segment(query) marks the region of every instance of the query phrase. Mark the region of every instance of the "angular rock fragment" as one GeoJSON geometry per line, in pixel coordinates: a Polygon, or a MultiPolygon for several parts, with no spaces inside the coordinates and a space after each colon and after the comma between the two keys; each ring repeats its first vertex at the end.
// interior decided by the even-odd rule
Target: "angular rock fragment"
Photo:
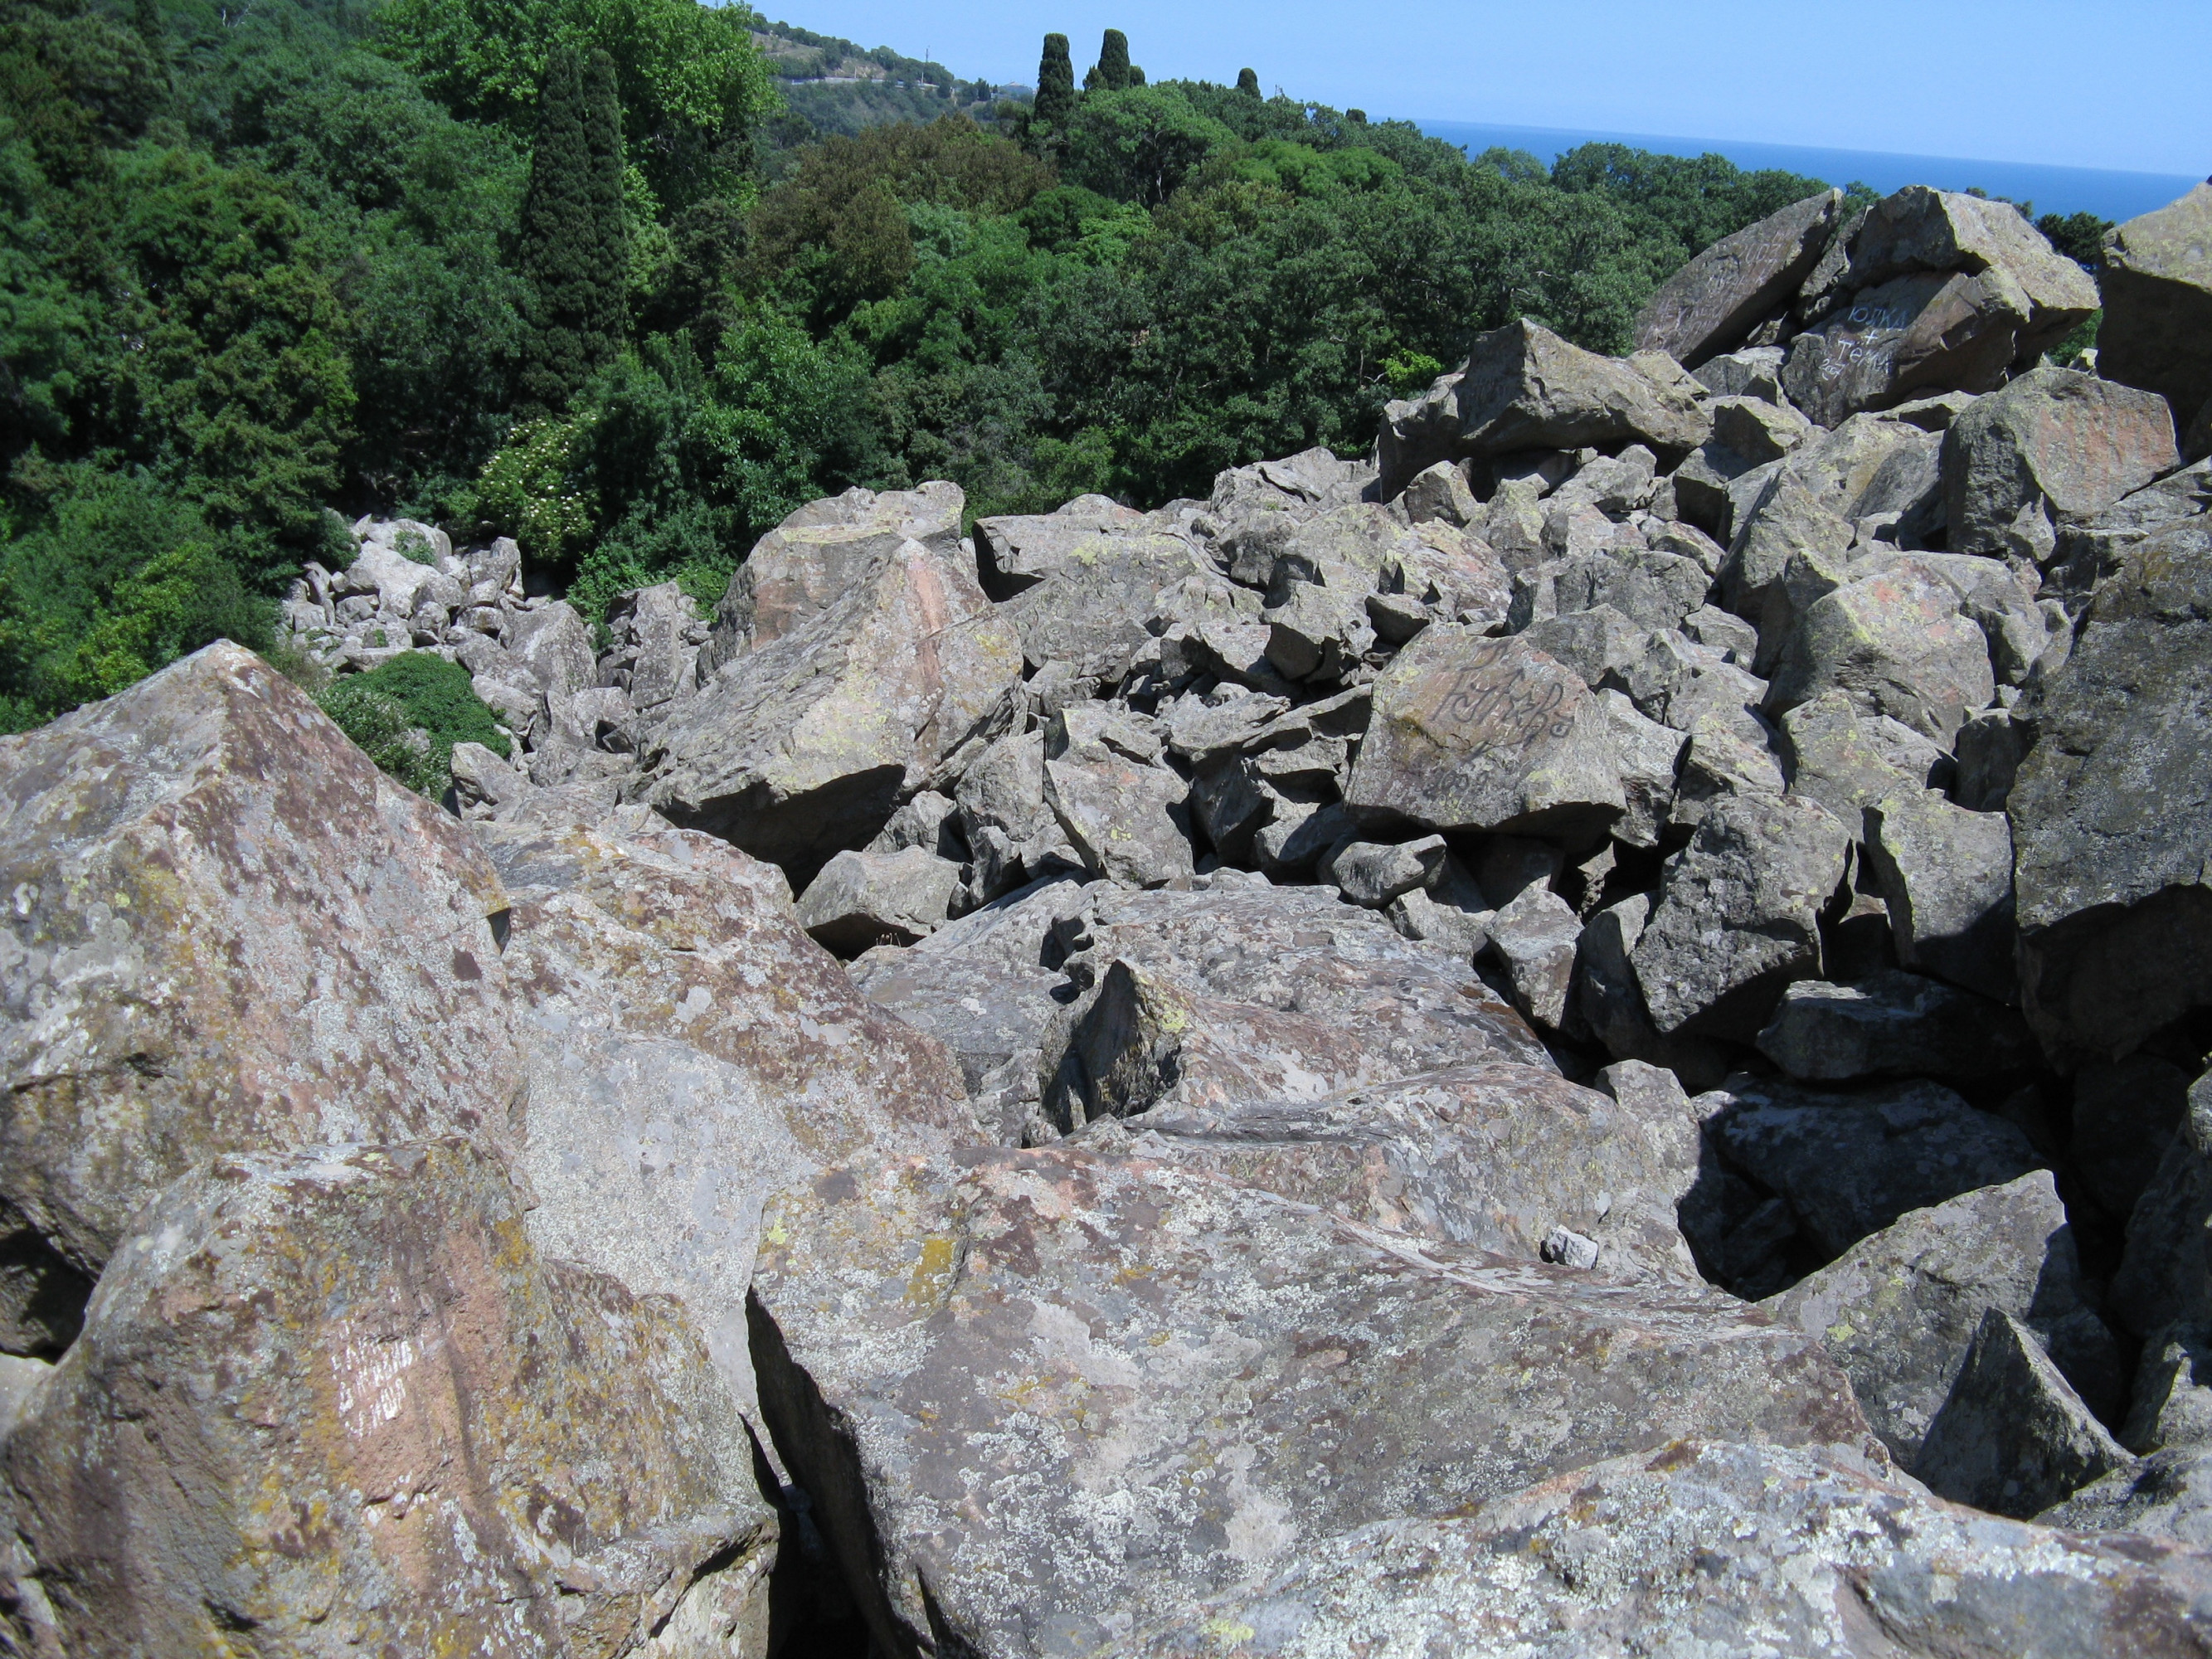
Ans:
{"type": "Polygon", "coordinates": [[[763,1644],[776,1522],[753,1490],[744,1429],[677,1303],[539,1256],[526,1237],[522,1198],[491,1157],[460,1140],[223,1157],[171,1188],[109,1267],[84,1335],[40,1389],[0,1455],[18,1565],[8,1605],[67,1653],[223,1651],[247,1631],[264,1652],[647,1653],[655,1629],[725,1617],[763,1644]]]}
{"type": "Polygon", "coordinates": [[[1926,1433],[1912,1473],[1940,1496],[2018,1519],[2038,1515],[2092,1482],[2134,1461],[2090,1413],[2024,1325],[2000,1308],[1989,1309],[1950,1392],[1926,1433]]]}
{"type": "Polygon", "coordinates": [[[981,517],[975,521],[975,539],[979,579],[994,600],[1006,601],[1054,574],[1097,557],[1115,536],[1144,531],[1144,514],[1095,493],[1070,500],[1048,514],[981,517]]]}
{"type": "Polygon", "coordinates": [[[2060,1365],[2112,1400],[2120,1378],[2118,1349],[2086,1300],[2074,1238],[2049,1172],[2038,1171],[1902,1216],[1766,1304],[1778,1320],[1819,1336],[1847,1373],[1870,1423],[1903,1466],[1912,1467],[1931,1421],[1942,1411],[1988,1310],[1998,1310],[2027,1326],[2060,1365]]]}
{"type": "Polygon", "coordinates": [[[1864,810],[1895,795],[1912,796],[1942,784],[1951,770],[1948,757],[1933,739],[1888,715],[1868,714],[1848,693],[1832,690],[1789,710],[1779,721],[1785,740],[1789,790],[1817,801],[1849,828],[1862,824],[1864,810]]]}
{"type": "Polygon", "coordinates": [[[521,1129],[523,1069],[491,918],[508,908],[499,879],[462,824],[383,775],[297,688],[247,651],[218,641],[120,694],[0,743],[0,875],[9,895],[0,1025],[9,1109],[0,1116],[0,1210],[21,1240],[13,1279],[46,1282],[60,1298],[27,1329],[0,1328],[0,1349],[43,1351],[60,1344],[130,1216],[186,1169],[212,1156],[345,1139],[404,1139],[459,1133],[510,1146],[521,1129]]]}
{"type": "Polygon", "coordinates": [[[1523,449],[1643,443],[1658,453],[1679,456],[1703,443],[1711,424],[1688,392],[1653,380],[1626,363],[1576,348],[1536,324],[1522,320],[1479,337],[1455,393],[1459,422],[1455,441],[1457,454],[1489,457],[1523,449]]]}
{"type": "MultiPolygon", "coordinates": [[[[1855,292],[1825,323],[1795,337],[1782,380],[1790,402],[1816,422],[1832,428],[1855,413],[1890,408],[1927,389],[1993,390],[2021,350],[2036,308],[2027,294],[2005,270],[1992,269],[1976,274],[1947,270],[1905,275],[1855,292]]],[[[2073,320],[2094,309],[2094,298],[2073,320]]]]}
{"type": "Polygon", "coordinates": [[[2197,185],[2167,206],[2124,222],[2112,237],[2101,280],[2106,314],[2099,331],[2099,372],[2107,378],[2159,393],[2169,402],[2177,429],[2186,425],[2212,397],[2212,259],[2207,259],[2208,235],[2212,235],[2212,182],[2197,185]]]}
{"type": "Polygon", "coordinates": [[[1321,880],[1338,887],[1350,902],[1380,910],[1401,894],[1428,886],[1441,872],[1448,854],[1442,836],[1431,836],[1414,842],[1395,845],[1358,841],[1348,842],[1326,856],[1318,869],[1321,880]]]}
{"type": "Polygon", "coordinates": [[[1632,1286],[1378,1232],[1249,1188],[1152,1164],[1051,1150],[841,1173],[772,1209],[755,1293],[754,1335],[772,1431],[861,1601],[876,1641],[891,1650],[956,1639],[980,1654],[1033,1655],[1126,1642],[1132,1626],[1288,1561],[1304,1541],[1389,1516],[1450,1510],[1609,1455],[1705,1433],[1880,1455],[1840,1376],[1811,1340],[1753,1321],[1710,1295],[1632,1286]]]}
{"type": "Polygon", "coordinates": [[[2055,550],[2058,522],[2091,519],[2178,465],[2172,413],[2160,397],[2077,371],[2045,367],[2022,375],[1998,392],[1979,399],[1948,428],[1942,451],[1950,550],[1956,552],[2022,558],[2046,564],[2055,550]]]}
{"type": "Polygon", "coordinates": [[[1948,586],[1909,568],[1849,579],[1811,604],[1790,630],[1777,661],[1768,699],[1769,712],[1782,714],[1827,690],[1840,690],[1870,714],[1888,716],[1947,745],[1963,722],[1990,702],[1996,689],[1985,636],[1963,613],[1959,596],[1948,586]]]}
{"type": "Polygon", "coordinates": [[[807,932],[828,950],[850,957],[878,944],[911,944],[943,924],[961,881],[960,866],[921,847],[912,847],[896,853],[843,852],[832,858],[799,899],[799,916],[807,932]]]}
{"type": "Polygon", "coordinates": [[[1818,976],[1820,966],[1820,916],[1833,897],[1845,872],[1850,837],[1831,816],[1809,800],[1741,796],[1714,801],[1688,847],[1669,861],[1660,900],[1633,951],[1632,963],[1655,1026],[1661,1034],[1714,1035],[1747,1041],[1757,1036],[1786,984],[1818,976]]]}
{"type": "Polygon", "coordinates": [[[1637,319],[1635,334],[1638,348],[1665,351],[1693,372],[1710,358],[1739,346],[1755,326],[1784,304],[1819,258],[1842,215],[1843,193],[1832,189],[1790,205],[1706,248],[1657,289],[1637,319]]]}
{"type": "Polygon", "coordinates": [[[2128,1216],[2125,1251],[2112,1285],[2111,1304],[2117,1321],[2138,1335],[2149,1338],[2168,1325],[2212,1322],[2212,1157],[2208,1157],[2208,1143],[2212,1143],[2212,1073],[2192,1084],[2182,1128],[2167,1142],[2154,1176],[2128,1216]]]}
{"type": "Polygon", "coordinates": [[[1194,872],[1186,801],[1190,790],[1181,776],[1164,767],[1139,764],[1116,754],[1086,761],[1067,757],[1044,762],[1044,796],[1069,840],[1091,872],[1133,887],[1155,887],[1194,872]]]}
{"type": "Polygon", "coordinates": [[[1504,966],[1516,1006],[1528,1018],[1547,1029],[1558,1030],[1564,1024],[1574,976],[1577,948],[1583,925],[1574,908],[1547,887],[1534,884],[1495,913],[1486,927],[1492,948],[1504,966]]]}
{"type": "Polygon", "coordinates": [[[1366,818],[1408,820],[1431,830],[1540,830],[1568,837],[1600,832],[1620,816],[1625,805],[1606,713],[1580,679],[1550,657],[1516,639],[1487,640],[1460,628],[1431,627],[1401,651],[1374,687],[1374,719],[1345,790],[1345,803],[1366,818]]]}
{"type": "Polygon", "coordinates": [[[905,798],[948,781],[959,757],[1003,732],[1016,708],[1022,653],[1018,637],[959,562],[922,542],[874,532],[834,546],[837,556],[810,571],[806,589],[766,610],[768,589],[757,592],[750,647],[733,656],[654,733],[629,797],[787,867],[801,887],[838,851],[866,846],[905,798]],[[836,580],[812,610],[815,578],[836,580]]]}
{"type": "Polygon", "coordinates": [[[2099,589],[2067,665],[2047,680],[2028,711],[2039,734],[2006,801],[2015,842],[2022,1004],[2031,1024],[2054,1057],[2123,1054],[2190,1008],[2212,1000],[2212,753],[2197,736],[2212,726],[2212,520],[2186,520],[2136,544],[2121,572],[2099,589]]]}
{"type": "Polygon", "coordinates": [[[1178,582],[1213,574],[1213,568],[1185,537],[1140,527],[1081,538],[1048,560],[1034,546],[1019,565],[1036,578],[1003,603],[1000,612],[1018,635],[1024,660],[1033,667],[1059,661],[1074,674],[1118,683],[1150,635],[1147,624],[1156,594],[1178,582]]]}

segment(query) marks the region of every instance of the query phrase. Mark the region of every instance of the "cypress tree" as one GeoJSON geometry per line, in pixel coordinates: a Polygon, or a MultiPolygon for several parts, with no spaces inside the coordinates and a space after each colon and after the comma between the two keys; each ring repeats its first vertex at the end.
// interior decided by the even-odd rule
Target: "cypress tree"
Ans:
{"type": "Polygon", "coordinates": [[[1109,92],[1127,89],[1130,84],[1131,68],[1127,40],[1123,31],[1109,28],[1104,31],[1097,70],[1098,83],[1109,92]]]}
{"type": "Polygon", "coordinates": [[[1133,88],[1141,88],[1146,85],[1146,75],[1141,66],[1132,64],[1129,70],[1128,85],[1133,88]]]}
{"type": "Polygon", "coordinates": [[[532,312],[521,378],[520,412],[530,415],[559,412],[595,368],[613,356],[621,342],[628,258],[623,212],[620,119],[611,63],[599,52],[587,68],[575,52],[562,47],[551,55],[540,93],[538,131],[520,225],[520,260],[532,292],[532,312]]]}
{"type": "Polygon", "coordinates": [[[1237,91],[1257,98],[1261,96],[1261,88],[1256,72],[1249,67],[1240,70],[1237,83],[1237,91]]]}
{"type": "Polygon", "coordinates": [[[1057,127],[1064,125],[1073,109],[1074,83],[1068,37],[1060,33],[1048,33],[1045,37],[1032,115],[1035,121],[1057,127]]]}

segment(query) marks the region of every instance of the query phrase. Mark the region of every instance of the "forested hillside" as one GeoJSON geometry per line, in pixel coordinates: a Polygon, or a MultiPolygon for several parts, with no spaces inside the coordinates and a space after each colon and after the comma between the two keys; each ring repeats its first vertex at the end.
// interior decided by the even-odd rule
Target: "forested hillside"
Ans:
{"type": "Polygon", "coordinates": [[[671,573],[713,594],[756,536],[799,501],[848,486],[956,479],[977,513],[1039,508],[1094,489],[1142,506],[1203,489],[1218,468],[1316,444],[1364,451],[1385,399],[1426,382],[1480,331],[1526,314],[1587,345],[1615,350],[1651,285],[1708,242],[1814,189],[1815,181],[1599,148],[1547,170],[1523,155],[1466,156],[1413,129],[1222,84],[1146,84],[1109,51],[1079,94],[1063,42],[1043,66],[1038,108],[874,128],[800,149],[769,186],[760,166],[779,98],[750,12],[677,0],[261,0],[244,8],[188,0],[11,2],[0,33],[0,459],[7,478],[0,573],[0,718],[17,727],[119,687],[219,634],[264,643],[269,599],[305,558],[343,559],[355,514],[405,512],[469,537],[514,534],[533,569],[586,605],[671,573]]]}

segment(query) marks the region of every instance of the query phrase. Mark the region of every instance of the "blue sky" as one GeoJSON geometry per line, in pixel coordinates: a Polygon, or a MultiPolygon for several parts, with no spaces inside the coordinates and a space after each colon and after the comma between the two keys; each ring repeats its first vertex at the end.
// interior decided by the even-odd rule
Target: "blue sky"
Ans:
{"type": "Polygon", "coordinates": [[[2212,0],[1860,0],[1826,6],[1791,0],[1373,0],[1364,7],[1303,0],[1166,4],[1150,0],[1035,6],[1003,0],[956,0],[950,5],[867,0],[756,0],[766,15],[870,45],[933,56],[962,75],[1030,81],[1045,30],[1069,33],[1081,75],[1105,26],[1123,27],[1148,75],[1228,80],[1249,64],[1267,88],[1374,115],[1566,127],[2205,175],[2212,166],[2212,0]]]}

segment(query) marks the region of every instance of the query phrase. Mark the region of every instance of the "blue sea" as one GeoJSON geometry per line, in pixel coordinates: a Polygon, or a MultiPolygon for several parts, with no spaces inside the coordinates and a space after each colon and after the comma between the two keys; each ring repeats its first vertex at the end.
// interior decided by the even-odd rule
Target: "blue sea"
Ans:
{"type": "Polygon", "coordinates": [[[1745,169],[1783,169],[1843,185],[1857,180],[1884,194],[1911,183],[1952,190],[1978,189],[2018,202],[2032,203],[2036,213],[2087,211],[2118,222],[2164,205],[2201,182],[2197,178],[2011,162],[1646,135],[1425,120],[1417,122],[1425,132],[1476,154],[1492,147],[1527,150],[1548,164],[1561,153],[1589,142],[1618,143],[1662,154],[1689,156],[1717,152],[1745,169]]]}

